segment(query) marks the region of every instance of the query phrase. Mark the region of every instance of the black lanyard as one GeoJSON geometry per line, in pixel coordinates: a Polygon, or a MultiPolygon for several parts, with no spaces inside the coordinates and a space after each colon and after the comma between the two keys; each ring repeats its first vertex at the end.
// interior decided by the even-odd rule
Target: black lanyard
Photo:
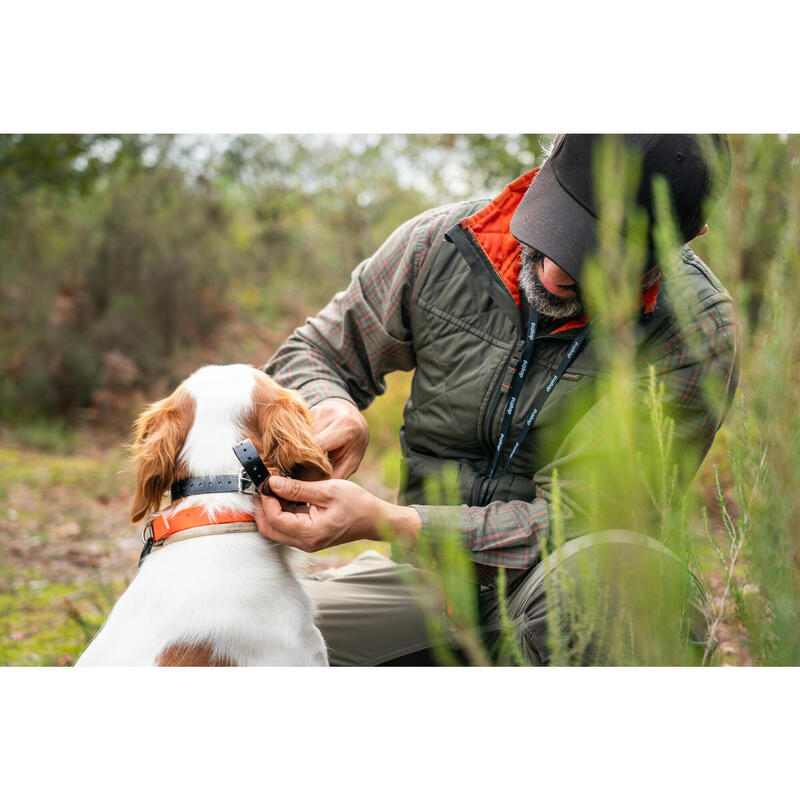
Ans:
{"type": "Polygon", "coordinates": [[[506,407],[485,490],[480,505],[486,505],[491,499],[500,481],[507,471],[522,442],[530,430],[543,405],[566,370],[577,354],[588,333],[588,323],[575,338],[547,383],[535,398],[534,406],[517,438],[502,470],[492,487],[492,480],[497,469],[504,442],[509,432],[517,402],[527,374],[531,366],[534,347],[534,342],[538,321],[538,312],[530,306],[525,344],[519,367],[516,371],[510,389],[509,400],[506,407]]]}

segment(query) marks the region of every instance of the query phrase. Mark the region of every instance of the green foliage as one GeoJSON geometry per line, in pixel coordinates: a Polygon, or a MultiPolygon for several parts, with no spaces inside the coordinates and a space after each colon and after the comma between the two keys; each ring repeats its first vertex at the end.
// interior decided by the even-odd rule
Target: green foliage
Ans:
{"type": "Polygon", "coordinates": [[[500,567],[497,573],[497,580],[496,589],[500,621],[501,641],[497,660],[502,663],[508,659],[514,666],[525,666],[529,665],[519,645],[517,629],[508,609],[506,570],[500,567]],[[503,652],[504,648],[508,651],[508,657],[503,652]]]}
{"type": "Polygon", "coordinates": [[[797,274],[800,257],[800,180],[797,167],[800,143],[795,135],[788,141],[795,165],[784,182],[785,228],[777,232],[775,254],[769,263],[763,282],[763,298],[758,326],[753,331],[752,344],[759,357],[749,359],[743,385],[743,399],[730,452],[738,524],[745,536],[745,572],[748,582],[738,599],[760,663],[792,665],[800,664],[800,549],[800,499],[797,492],[800,468],[800,389],[794,377],[800,353],[798,321],[796,311],[800,297],[797,274]]]}
{"type": "Polygon", "coordinates": [[[473,564],[462,544],[458,508],[460,501],[457,472],[448,469],[442,476],[432,476],[426,487],[427,496],[437,505],[450,506],[449,520],[438,526],[431,536],[422,536],[415,547],[415,562],[422,570],[418,577],[424,582],[422,586],[412,587],[419,590],[420,601],[427,610],[426,618],[430,640],[434,643],[434,656],[441,665],[458,665],[461,656],[473,665],[488,665],[490,661],[481,637],[477,587],[473,564]]]}
{"type": "Polygon", "coordinates": [[[586,455],[579,474],[570,472],[571,514],[565,517],[558,472],[552,476],[550,539],[545,544],[547,606],[552,664],[691,664],[697,659],[689,644],[690,579],[687,567],[653,547],[599,544],[573,552],[564,544],[580,530],[589,532],[624,531],[646,534],[677,550],[685,539],[685,520],[678,489],[678,465],[673,446],[674,422],[664,404],[664,389],[651,366],[645,376],[638,360],[635,332],[638,277],[644,272],[644,217],[634,214],[623,218],[623,208],[629,207],[639,179],[639,166],[618,140],[610,136],[603,144],[596,160],[599,209],[609,224],[600,226],[597,254],[584,265],[586,304],[592,320],[592,342],[605,371],[598,383],[598,400],[572,438],[571,447],[586,455]],[[625,221],[628,235],[624,241],[614,233],[625,221]]]}
{"type": "Polygon", "coordinates": [[[347,137],[338,143],[325,137],[287,136],[271,138],[245,136],[234,139],[222,157],[219,179],[236,226],[239,247],[247,251],[237,282],[268,285],[273,294],[276,286],[283,303],[293,316],[314,312],[346,283],[351,270],[361,261],[372,254],[393,229],[425,208],[427,203],[418,191],[403,186],[390,153],[394,146],[394,137],[347,137]]]}
{"type": "Polygon", "coordinates": [[[388,376],[386,381],[387,389],[381,397],[377,398],[365,412],[370,431],[370,440],[361,471],[369,470],[378,472],[384,485],[395,489],[400,486],[402,475],[401,456],[399,446],[399,433],[403,419],[403,409],[410,392],[411,373],[396,373],[388,376]]]}
{"type": "Polygon", "coordinates": [[[96,177],[100,164],[99,159],[90,155],[91,149],[102,137],[73,134],[43,135],[12,134],[0,136],[0,213],[0,219],[5,220],[8,211],[28,193],[46,186],[62,193],[86,193],[96,177]],[[76,167],[80,159],[82,168],[76,167]]]}
{"type": "MultiPolygon", "coordinates": [[[[800,662],[800,585],[797,482],[800,477],[800,421],[797,382],[791,379],[800,358],[797,316],[794,312],[800,302],[797,267],[800,262],[800,182],[798,137],[734,137],[734,168],[733,197],[723,198],[711,221],[712,234],[696,248],[708,247],[712,268],[716,269],[745,311],[740,399],[727,431],[729,473],[713,468],[713,495],[710,513],[693,511],[700,499],[692,493],[679,502],[671,447],[673,427],[653,375],[648,386],[651,432],[658,448],[648,456],[638,453],[635,474],[624,475],[630,460],[629,442],[636,440],[613,415],[625,406],[627,392],[609,387],[609,416],[600,427],[613,432],[609,437],[610,470],[597,480],[599,498],[614,485],[626,487],[625,501],[636,507],[644,498],[635,488],[643,480],[650,507],[655,510],[660,538],[688,561],[697,576],[722,571],[721,589],[713,604],[706,606],[710,587],[698,587],[693,601],[701,607],[686,606],[683,631],[697,610],[709,617],[711,636],[702,655],[703,663],[714,663],[713,642],[724,623],[730,627],[737,619],[746,626],[755,663],[794,665],[800,662]],[[736,207],[743,194],[753,200],[753,218],[736,207]],[[697,550],[711,552],[715,567],[697,557],[697,550]],[[736,257],[733,269],[724,248],[733,246],[736,257]],[[765,260],[756,270],[752,260],[757,251],[765,260]],[[715,222],[721,219],[729,224],[719,233],[715,222]],[[720,521],[711,529],[709,517],[720,521]]],[[[599,617],[581,595],[592,582],[592,575],[581,574],[578,581],[565,580],[551,588],[561,599],[550,610],[553,663],[581,663],[581,637],[599,617]]],[[[681,312],[697,299],[683,296],[670,271],[670,221],[662,190],[659,202],[659,242],[667,287],[684,331],[688,328],[681,312]]],[[[630,370],[626,368],[624,318],[606,339],[623,345],[607,351],[614,383],[626,387],[630,370]]],[[[641,657],[641,637],[635,627],[618,620],[619,639],[608,647],[609,660],[592,653],[591,663],[630,663],[623,634],[628,629],[641,657]]],[[[645,641],[646,663],[695,663],[697,648],[662,650],[645,641]]],[[[554,493],[553,548],[562,542],[558,492],[554,493]]],[[[644,581],[651,580],[651,598],[663,595],[664,581],[648,579],[640,566],[637,571],[644,581]]],[[[602,293],[607,284],[603,273],[590,286],[600,298],[597,308],[606,307],[602,293]]],[[[601,516],[599,527],[604,527],[612,504],[607,499],[592,506],[601,516]]],[[[721,395],[719,389],[708,381],[704,391],[708,399],[721,395]]],[[[621,263],[606,251],[598,263],[621,263]]],[[[602,592],[588,592],[596,604],[602,605],[602,592]]]]}
{"type": "Polygon", "coordinates": [[[418,151],[418,157],[424,160],[430,182],[442,203],[471,197],[492,196],[517,177],[540,164],[553,136],[544,134],[474,134],[442,134],[417,137],[405,144],[410,152],[418,151]],[[457,178],[453,178],[453,163],[463,165],[457,178]]]}

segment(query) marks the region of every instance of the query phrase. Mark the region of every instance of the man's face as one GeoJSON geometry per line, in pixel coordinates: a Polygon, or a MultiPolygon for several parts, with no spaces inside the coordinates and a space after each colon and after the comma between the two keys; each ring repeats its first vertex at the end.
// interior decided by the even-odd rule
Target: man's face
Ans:
{"type": "Polygon", "coordinates": [[[519,275],[519,286],[532,307],[541,314],[556,319],[570,318],[582,313],[583,307],[579,289],[575,282],[551,260],[540,252],[525,245],[521,245],[521,267],[519,275]]]}

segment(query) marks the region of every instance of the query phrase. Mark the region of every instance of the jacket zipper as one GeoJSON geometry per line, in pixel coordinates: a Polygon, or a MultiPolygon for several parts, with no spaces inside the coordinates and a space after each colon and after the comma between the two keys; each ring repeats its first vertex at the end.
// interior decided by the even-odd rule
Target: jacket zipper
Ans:
{"type": "MultiPolygon", "coordinates": [[[[483,435],[487,450],[487,458],[490,462],[494,452],[495,444],[492,440],[491,433],[492,423],[501,399],[508,392],[503,390],[503,385],[506,377],[511,377],[509,368],[513,361],[515,373],[518,367],[524,342],[519,340],[510,351],[505,361],[488,406],[483,425],[483,435]]],[[[484,475],[473,489],[471,501],[478,502],[478,498],[483,494],[486,478],[484,475]]]]}
{"type": "Polygon", "coordinates": [[[498,381],[493,391],[492,397],[489,404],[484,422],[484,438],[491,454],[495,446],[491,434],[492,421],[502,396],[508,391],[503,392],[503,384],[507,376],[510,378],[510,366],[513,359],[514,367],[514,375],[518,367],[522,348],[524,343],[520,341],[514,345],[506,359],[498,381]]]}

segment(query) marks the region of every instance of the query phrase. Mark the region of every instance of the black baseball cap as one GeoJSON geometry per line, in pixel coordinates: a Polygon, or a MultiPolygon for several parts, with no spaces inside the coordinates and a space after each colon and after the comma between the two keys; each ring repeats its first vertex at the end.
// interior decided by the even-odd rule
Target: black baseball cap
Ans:
{"type": "MultiPolygon", "coordinates": [[[[552,151],[524,196],[511,220],[510,231],[517,240],[542,252],[579,284],[585,258],[597,245],[597,225],[604,222],[599,218],[593,184],[594,160],[601,139],[612,135],[596,134],[561,134],[555,141],[552,151]]],[[[632,154],[641,159],[641,169],[635,204],[647,210],[649,222],[647,234],[648,255],[645,270],[656,264],[653,234],[654,207],[652,185],[654,176],[660,174],[666,178],[682,241],[674,244],[682,244],[694,238],[703,228],[709,197],[718,195],[727,179],[730,168],[730,149],[726,136],[715,134],[615,134],[632,154]]]]}

